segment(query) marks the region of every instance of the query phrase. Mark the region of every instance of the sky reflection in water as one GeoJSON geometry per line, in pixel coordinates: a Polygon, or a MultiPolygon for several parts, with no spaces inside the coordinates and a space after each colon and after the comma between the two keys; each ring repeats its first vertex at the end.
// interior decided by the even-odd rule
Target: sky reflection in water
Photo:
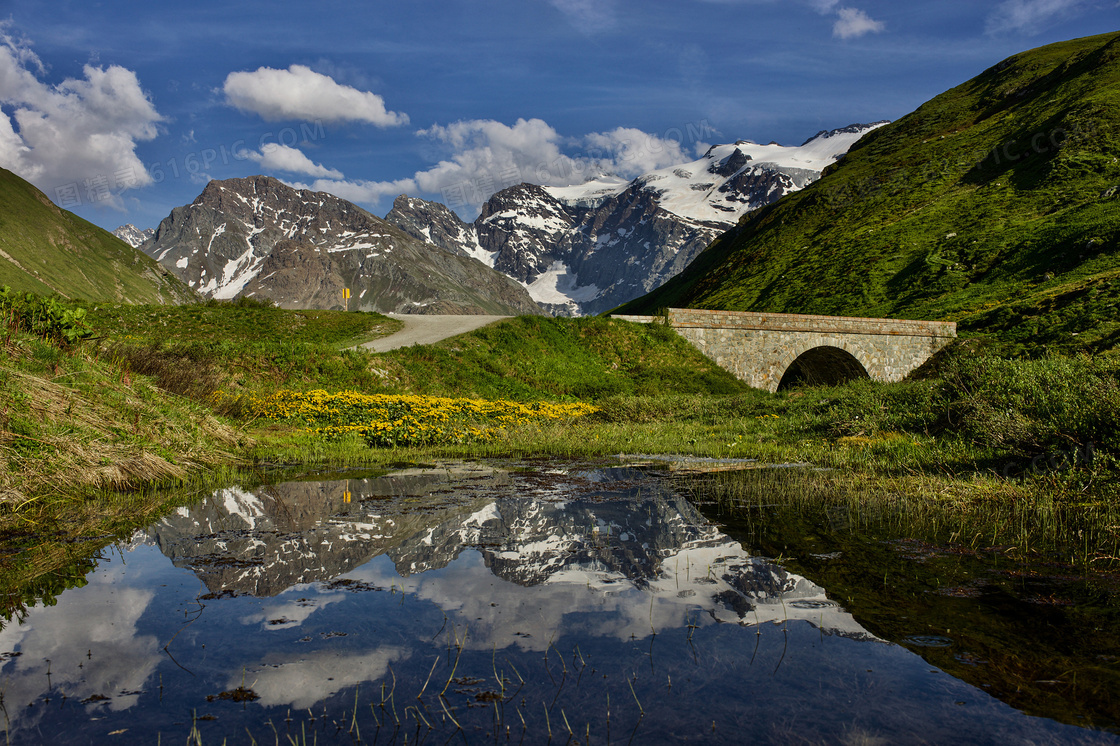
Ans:
{"type": "Polygon", "coordinates": [[[86,586],[63,592],[55,606],[35,608],[0,632],[3,699],[13,743],[177,742],[196,728],[203,743],[267,743],[290,735],[325,742],[445,742],[461,725],[466,741],[563,742],[622,743],[959,742],[1116,743],[1118,738],[1027,716],[935,668],[904,648],[876,639],[815,584],[743,549],[657,475],[627,467],[514,469],[454,464],[444,468],[407,470],[378,478],[285,483],[251,490],[228,488],[137,533],[129,544],[107,552],[86,586]]]}

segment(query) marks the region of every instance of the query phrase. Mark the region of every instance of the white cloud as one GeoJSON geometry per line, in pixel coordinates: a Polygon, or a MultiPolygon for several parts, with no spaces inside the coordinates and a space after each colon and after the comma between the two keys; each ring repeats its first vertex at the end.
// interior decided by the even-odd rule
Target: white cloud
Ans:
{"type": "Polygon", "coordinates": [[[833,37],[841,39],[857,38],[869,33],[878,33],[885,29],[885,23],[873,19],[863,10],[851,7],[840,6],[840,0],[807,0],[807,4],[814,10],[823,15],[835,15],[836,19],[833,24],[833,37]]]}
{"type": "Polygon", "coordinates": [[[585,137],[589,156],[596,156],[611,172],[631,179],[649,171],[684,162],[689,160],[682,151],[680,142],[672,139],[664,139],[637,129],[620,127],[606,133],[593,133],[585,137]],[[601,148],[602,156],[598,155],[601,148]]]}
{"type": "MultiPolygon", "coordinates": [[[[88,707],[120,712],[134,707],[164,658],[160,650],[164,643],[151,634],[141,634],[149,626],[140,624],[156,595],[149,589],[131,585],[118,569],[102,566],[87,576],[88,585],[60,594],[54,606],[39,605],[29,608],[25,618],[0,630],[0,650],[35,651],[35,655],[23,655],[0,664],[0,677],[4,682],[4,701],[12,718],[13,732],[34,733],[38,722],[45,716],[44,709],[38,706],[44,696],[66,698],[75,703],[94,695],[107,695],[110,699],[88,707]],[[85,667],[56,664],[50,679],[44,676],[44,661],[85,661],[85,667]]],[[[132,554],[127,561],[142,565],[159,554],[155,547],[144,547],[132,554]]]]}
{"type": "Polygon", "coordinates": [[[377,181],[318,179],[311,184],[299,183],[289,183],[292,188],[326,192],[357,204],[376,205],[385,197],[394,197],[401,194],[414,193],[418,190],[416,181],[410,178],[391,181],[377,181]]]}
{"type": "Polygon", "coordinates": [[[151,184],[151,178],[135,151],[138,142],[154,139],[158,133],[157,124],[164,120],[142,89],[134,72],[114,64],[106,68],[85,65],[82,79],[68,78],[54,87],[40,79],[46,70],[25,39],[16,39],[10,32],[10,22],[0,22],[0,102],[11,108],[11,117],[0,112],[0,165],[29,180],[65,207],[93,203],[121,207],[120,193],[126,189],[151,184]]]}
{"type": "Polygon", "coordinates": [[[318,73],[305,66],[292,64],[287,70],[262,67],[254,72],[236,72],[228,74],[223,89],[228,103],[242,111],[254,113],[269,121],[292,119],[334,122],[350,121],[365,122],[381,127],[397,126],[407,124],[410,118],[405,114],[388,111],[381,96],[339,84],[329,76],[318,73]]]}
{"type": "Polygon", "coordinates": [[[415,181],[425,192],[440,193],[450,200],[449,190],[466,204],[479,204],[501,188],[523,182],[560,187],[580,183],[605,172],[632,178],[653,169],[688,161],[678,141],[658,137],[633,128],[617,128],[610,132],[590,134],[574,138],[565,138],[541,119],[518,119],[512,126],[491,120],[460,121],[446,126],[434,126],[418,133],[441,142],[451,150],[449,158],[426,170],[415,174],[415,181]]]}
{"type": "Polygon", "coordinates": [[[261,152],[249,151],[239,152],[238,156],[257,162],[266,170],[276,170],[315,177],[331,179],[341,179],[345,177],[342,172],[316,164],[299,149],[278,143],[267,143],[261,146],[261,152]]]}
{"type": "Polygon", "coordinates": [[[678,140],[656,136],[635,128],[617,128],[611,131],[566,138],[541,119],[519,119],[511,125],[492,120],[467,120],[420,130],[417,134],[435,141],[449,151],[446,158],[408,178],[391,181],[346,180],[340,172],[313,173],[311,169],[323,169],[294,148],[262,148],[261,154],[247,154],[251,159],[278,169],[320,177],[311,184],[290,184],[297,188],[324,191],[360,204],[375,206],[386,197],[421,192],[441,196],[454,209],[471,205],[476,207],[500,189],[524,182],[550,186],[576,185],[606,172],[631,179],[649,171],[691,160],[678,140]],[[295,165],[303,165],[307,170],[297,170],[295,165]]]}
{"type": "Polygon", "coordinates": [[[842,7],[837,10],[838,17],[833,26],[833,35],[838,38],[845,39],[856,38],[869,33],[877,33],[883,31],[886,25],[882,22],[872,19],[865,11],[848,7],[842,7]]]}
{"type": "Polygon", "coordinates": [[[986,23],[986,32],[990,34],[1011,33],[1019,33],[1034,34],[1041,30],[1046,23],[1057,17],[1069,16],[1081,10],[1087,4],[1082,0],[1004,0],[988,17],[986,23]]]}
{"type": "MultiPolygon", "coordinates": [[[[268,655],[258,669],[253,671],[254,681],[252,688],[260,697],[260,704],[264,706],[286,705],[301,710],[311,707],[343,689],[378,680],[384,676],[392,664],[410,656],[410,651],[401,647],[386,646],[365,652],[341,654],[334,651],[319,650],[297,656],[268,655]]],[[[227,685],[230,689],[244,685],[245,671],[238,670],[229,674],[227,685]]]]}
{"type": "MultiPolygon", "coordinates": [[[[559,179],[568,183],[561,174],[564,170],[564,158],[560,146],[562,139],[556,130],[540,119],[518,119],[512,127],[493,120],[460,121],[446,126],[434,126],[417,133],[441,142],[452,151],[451,158],[415,175],[418,185],[427,192],[438,192],[447,187],[467,182],[487,184],[492,181],[498,188],[526,181],[537,183],[555,183],[559,179]]],[[[491,193],[497,189],[484,187],[483,191],[491,193]]]]}

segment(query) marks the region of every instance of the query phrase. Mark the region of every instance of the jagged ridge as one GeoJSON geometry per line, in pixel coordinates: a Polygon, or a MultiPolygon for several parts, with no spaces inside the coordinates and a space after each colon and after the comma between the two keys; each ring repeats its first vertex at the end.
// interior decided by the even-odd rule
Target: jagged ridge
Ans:
{"type": "Polygon", "coordinates": [[[650,172],[630,182],[605,175],[574,187],[543,187],[525,183],[502,190],[487,200],[475,222],[467,224],[443,205],[405,196],[398,197],[386,219],[411,235],[458,254],[474,257],[522,283],[539,304],[559,315],[600,313],[658,287],[681,270],[741,215],[768,204],[811,183],[863,134],[885,123],[880,122],[821,132],[798,148],[757,144],[745,140],[712,147],[695,162],[650,172]]]}
{"type": "Polygon", "coordinates": [[[175,208],[142,249],[204,296],[222,299],[249,296],[270,298],[283,308],[342,308],[344,288],[352,292],[349,308],[382,312],[528,314],[541,312],[522,287],[475,260],[435,249],[349,202],[326,193],[294,189],[271,177],[253,177],[210,182],[191,205],[175,208]]]}

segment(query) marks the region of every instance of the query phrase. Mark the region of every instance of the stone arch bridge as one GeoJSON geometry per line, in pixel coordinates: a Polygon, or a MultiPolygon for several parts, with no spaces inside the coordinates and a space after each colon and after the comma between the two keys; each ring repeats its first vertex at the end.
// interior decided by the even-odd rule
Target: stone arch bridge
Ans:
{"type": "MultiPolygon", "coordinates": [[[[947,322],[685,309],[668,309],[668,324],[709,358],[753,387],[774,391],[796,383],[833,384],[861,377],[887,382],[899,381],[956,337],[956,323],[947,322]]],[[[652,322],[658,317],[640,316],[614,316],[626,320],[652,322]]]]}

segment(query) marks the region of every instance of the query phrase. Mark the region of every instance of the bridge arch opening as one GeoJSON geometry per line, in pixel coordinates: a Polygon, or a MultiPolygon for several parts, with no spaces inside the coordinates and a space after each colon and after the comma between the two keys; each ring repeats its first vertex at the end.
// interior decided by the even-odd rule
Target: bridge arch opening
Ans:
{"type": "Polygon", "coordinates": [[[829,346],[822,346],[808,350],[797,357],[785,371],[778,386],[778,390],[784,390],[796,386],[836,385],[860,378],[870,377],[866,369],[854,355],[840,348],[829,346]]]}

